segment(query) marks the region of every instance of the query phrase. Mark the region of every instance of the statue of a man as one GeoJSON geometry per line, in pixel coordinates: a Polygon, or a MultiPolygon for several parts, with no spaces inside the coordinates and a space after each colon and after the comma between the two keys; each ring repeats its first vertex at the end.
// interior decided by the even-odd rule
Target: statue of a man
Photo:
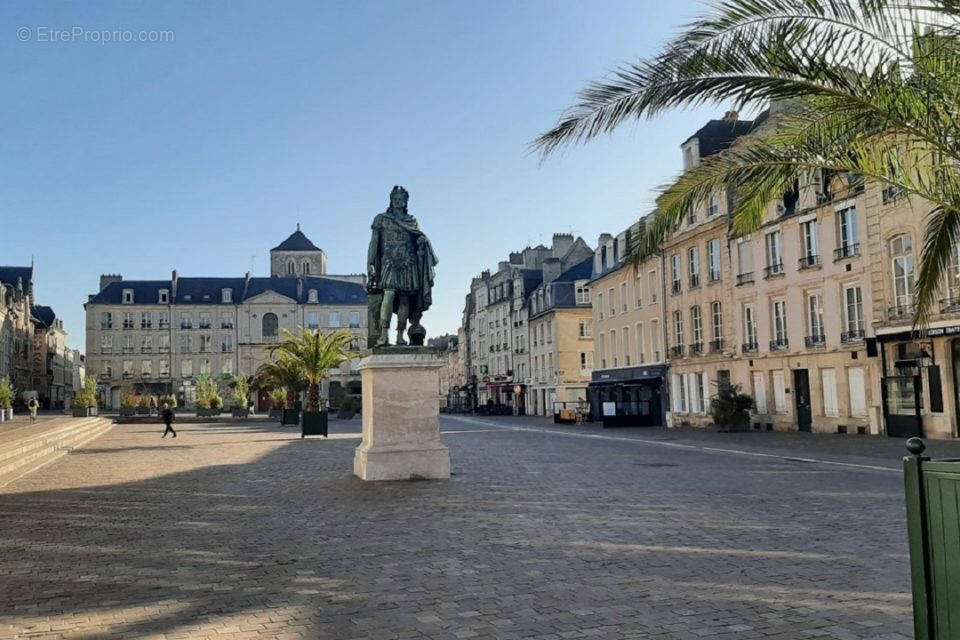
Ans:
{"type": "Polygon", "coordinates": [[[379,330],[371,326],[368,332],[377,347],[389,344],[389,331],[392,314],[397,314],[397,345],[407,345],[404,334],[408,320],[412,321],[409,336],[412,344],[422,345],[426,332],[419,323],[423,313],[432,305],[432,289],[437,258],[428,239],[419,228],[417,220],[407,212],[409,194],[402,186],[393,186],[387,211],[376,216],[372,225],[372,236],[368,251],[368,281],[369,317],[379,330]]]}

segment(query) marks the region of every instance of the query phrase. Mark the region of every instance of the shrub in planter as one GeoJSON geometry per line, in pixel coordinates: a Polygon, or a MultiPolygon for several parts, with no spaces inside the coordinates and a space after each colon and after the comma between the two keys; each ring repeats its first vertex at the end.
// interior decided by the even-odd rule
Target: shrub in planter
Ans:
{"type": "Polygon", "coordinates": [[[136,415],[150,415],[150,398],[146,396],[142,396],[138,399],[136,415]]]}
{"type": "Polygon", "coordinates": [[[232,415],[235,417],[245,417],[249,416],[248,403],[249,386],[245,377],[240,376],[236,381],[234,385],[233,396],[233,404],[232,415]]]}
{"type": "Polygon", "coordinates": [[[12,418],[12,406],[14,395],[14,389],[8,377],[0,378],[0,422],[7,420],[12,418]]]}
{"type": "Polygon", "coordinates": [[[121,393],[121,399],[120,416],[132,416],[136,415],[137,411],[138,400],[132,392],[128,390],[123,390],[121,393]]]}
{"type": "Polygon", "coordinates": [[[747,431],[750,427],[750,412],[754,406],[754,401],[751,396],[741,393],[741,385],[721,385],[716,396],[711,399],[711,414],[714,424],[722,431],[747,431]]]}

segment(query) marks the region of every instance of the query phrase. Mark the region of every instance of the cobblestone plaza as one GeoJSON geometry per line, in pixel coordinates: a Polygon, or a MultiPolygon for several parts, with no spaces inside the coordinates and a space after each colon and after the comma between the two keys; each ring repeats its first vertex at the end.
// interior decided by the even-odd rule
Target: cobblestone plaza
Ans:
{"type": "Polygon", "coordinates": [[[814,638],[895,640],[912,637],[908,563],[899,462],[902,444],[892,440],[788,434],[727,434],[559,427],[537,419],[443,417],[444,442],[450,447],[454,477],[444,482],[364,483],[350,473],[360,422],[338,422],[330,439],[306,439],[273,423],[181,425],[177,440],[162,440],[155,425],[120,425],[90,444],[0,490],[0,637],[7,638],[540,638],[814,638]]]}

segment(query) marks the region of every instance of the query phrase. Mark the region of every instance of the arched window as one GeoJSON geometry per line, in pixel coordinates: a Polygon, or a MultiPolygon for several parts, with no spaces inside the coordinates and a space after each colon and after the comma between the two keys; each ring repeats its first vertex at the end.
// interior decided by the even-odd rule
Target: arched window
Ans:
{"type": "Polygon", "coordinates": [[[294,275],[295,273],[295,264],[292,260],[288,262],[287,267],[287,274],[290,275],[294,275]]]}
{"type": "Polygon", "coordinates": [[[302,265],[302,274],[307,275],[310,273],[310,266],[309,262],[305,260],[302,265]]]}
{"type": "Polygon", "coordinates": [[[263,315],[262,322],[262,335],[265,337],[274,337],[278,336],[278,318],[276,314],[272,313],[267,313],[263,315]]]}
{"type": "Polygon", "coordinates": [[[913,302],[914,276],[914,260],[912,252],[912,239],[908,234],[902,234],[891,239],[888,244],[890,253],[895,306],[899,312],[908,313],[913,302]]]}

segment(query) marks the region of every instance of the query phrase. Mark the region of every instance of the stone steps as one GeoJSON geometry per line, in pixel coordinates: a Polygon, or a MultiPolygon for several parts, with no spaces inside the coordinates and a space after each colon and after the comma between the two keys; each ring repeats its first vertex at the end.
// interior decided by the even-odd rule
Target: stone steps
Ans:
{"type": "Polygon", "coordinates": [[[99,417],[89,418],[66,418],[47,421],[23,427],[4,433],[0,439],[0,488],[5,485],[45,465],[75,448],[80,447],[103,434],[113,426],[112,421],[99,417]]]}

